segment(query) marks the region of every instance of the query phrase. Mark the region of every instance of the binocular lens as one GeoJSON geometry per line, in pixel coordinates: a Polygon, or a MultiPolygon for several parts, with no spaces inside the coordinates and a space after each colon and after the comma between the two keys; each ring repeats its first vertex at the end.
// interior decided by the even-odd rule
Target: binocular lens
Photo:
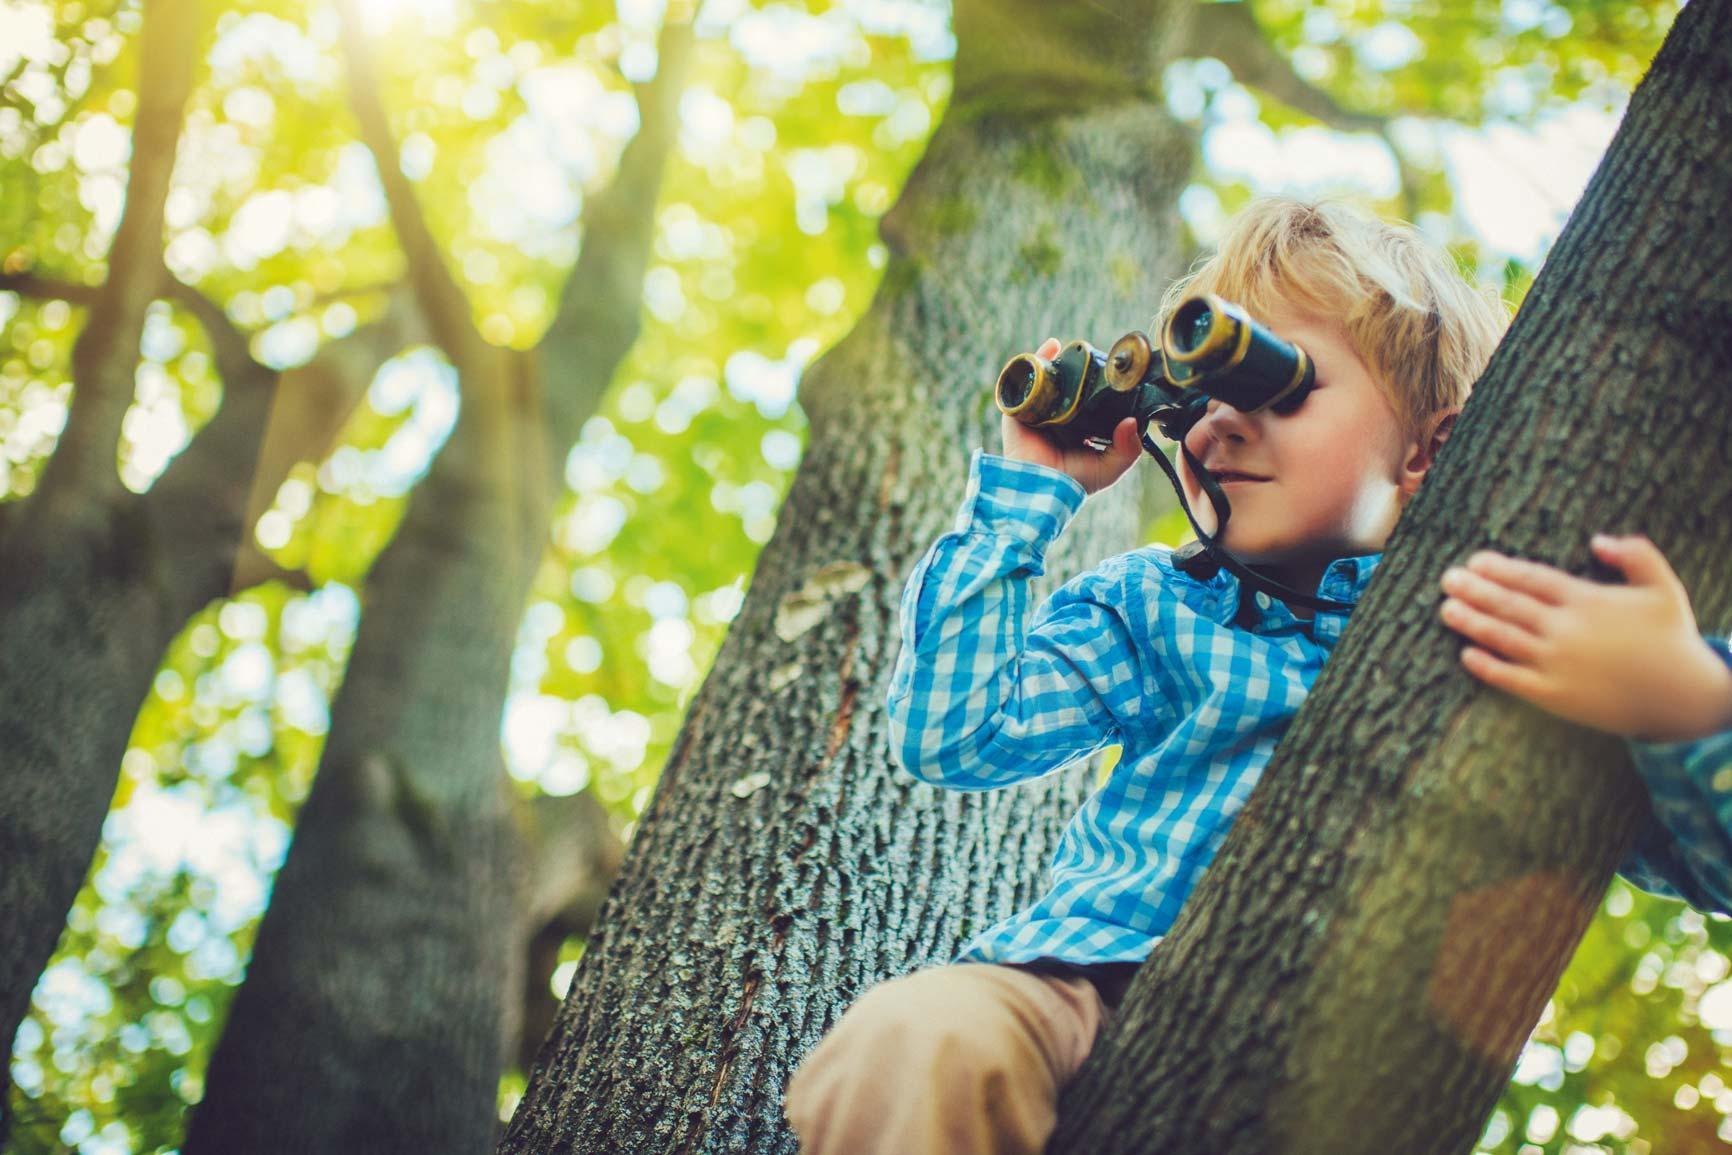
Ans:
{"type": "Polygon", "coordinates": [[[1037,368],[1031,361],[1020,358],[1005,369],[999,380],[997,390],[999,406],[1003,409],[1017,409],[1027,402],[1037,374],[1037,368]]]}
{"type": "Polygon", "coordinates": [[[1179,352],[1191,353],[1205,344],[1213,322],[1213,313],[1206,301],[1193,301],[1186,304],[1175,318],[1170,331],[1179,352]]]}

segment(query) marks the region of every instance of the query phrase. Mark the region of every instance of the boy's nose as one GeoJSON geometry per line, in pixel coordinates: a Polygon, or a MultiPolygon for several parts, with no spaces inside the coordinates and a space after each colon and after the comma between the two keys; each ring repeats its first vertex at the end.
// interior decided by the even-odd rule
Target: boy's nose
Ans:
{"type": "Polygon", "coordinates": [[[1186,443],[1192,454],[1200,459],[1204,457],[1207,441],[1211,439],[1226,441],[1244,441],[1247,433],[1251,427],[1251,419],[1235,408],[1218,399],[1210,399],[1204,414],[1193,427],[1186,439],[1186,443]]]}

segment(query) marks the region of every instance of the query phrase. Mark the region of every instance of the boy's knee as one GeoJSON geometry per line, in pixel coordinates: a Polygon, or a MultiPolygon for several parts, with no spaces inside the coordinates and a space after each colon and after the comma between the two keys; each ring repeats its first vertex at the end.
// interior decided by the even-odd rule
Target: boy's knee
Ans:
{"type": "Polygon", "coordinates": [[[936,968],[880,983],[855,1002],[798,1067],[786,1087],[783,1109],[805,1152],[914,1150],[1037,1151],[1051,1125],[1050,1087],[1045,1065],[1013,1008],[989,985],[936,968]]]}
{"type": "Polygon", "coordinates": [[[788,1101],[835,1079],[868,1078],[880,1083],[890,1080],[918,1089],[928,1086],[936,1076],[967,1081],[996,1078],[1016,1048],[1007,1045],[1000,1019],[1005,1009],[938,969],[916,972],[877,984],[851,1006],[798,1067],[788,1087],[788,1101]]]}

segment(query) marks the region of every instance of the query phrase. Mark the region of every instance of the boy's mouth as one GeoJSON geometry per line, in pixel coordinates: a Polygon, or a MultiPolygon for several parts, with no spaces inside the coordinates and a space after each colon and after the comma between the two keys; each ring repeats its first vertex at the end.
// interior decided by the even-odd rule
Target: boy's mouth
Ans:
{"type": "Polygon", "coordinates": [[[1249,483],[1266,481],[1271,479],[1235,471],[1224,471],[1216,472],[1210,471],[1208,476],[1212,478],[1220,485],[1225,485],[1237,483],[1249,483]]]}

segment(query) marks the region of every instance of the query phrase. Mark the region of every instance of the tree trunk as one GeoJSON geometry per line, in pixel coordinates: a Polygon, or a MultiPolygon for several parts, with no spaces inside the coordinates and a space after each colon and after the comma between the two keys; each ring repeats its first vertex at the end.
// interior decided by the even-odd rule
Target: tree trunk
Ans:
{"type": "MultiPolygon", "coordinates": [[[[139,46],[139,100],[123,219],[109,251],[107,280],[97,289],[32,272],[0,274],[0,288],[76,304],[89,310],[73,351],[74,397],[67,425],[33,495],[4,509],[0,532],[0,853],[0,1038],[12,1039],[96,850],[132,727],[168,645],[193,614],[233,589],[246,531],[249,485],[273,493],[295,458],[293,438],[272,437],[282,448],[267,468],[258,464],[280,375],[250,357],[246,336],[205,296],[168,276],[161,263],[163,205],[209,10],[193,0],[154,0],[146,6],[139,46]],[[222,406],[145,495],[122,487],[115,464],[121,420],[133,400],[144,311],[159,296],[192,313],[205,330],[225,389],[222,406]]],[[[378,366],[399,347],[388,342],[406,323],[390,317],[324,347],[311,363],[283,374],[291,393],[310,380],[357,397],[378,366]]],[[[0,1093],[0,1135],[6,1097],[0,1093]]]]}
{"type": "MultiPolygon", "coordinates": [[[[1032,898],[1055,840],[1089,784],[1080,771],[993,795],[943,794],[892,770],[882,709],[897,642],[899,593],[912,563],[954,519],[971,446],[999,446],[990,386],[1006,358],[1052,334],[1104,343],[1145,318],[1184,255],[1173,205],[1191,166],[1191,144],[1168,120],[1158,96],[1159,61],[1172,12],[1164,2],[1076,6],[995,2],[958,4],[956,82],[952,107],[881,231],[893,252],[883,286],[856,329],[810,369],[801,387],[811,443],[754,578],[751,592],[693,706],[500,1151],[792,1152],[779,1105],[791,1067],[866,985],[913,967],[948,960],[967,933],[1032,898]]],[[[1060,573],[1134,544],[1138,495],[1134,479],[1089,504],[1053,560],[1060,573]]]]}
{"type": "MultiPolygon", "coordinates": [[[[115,459],[122,418],[131,403],[145,309],[170,286],[161,266],[162,213],[192,73],[205,25],[202,6],[189,0],[160,0],[146,5],[140,41],[140,94],[124,212],[109,252],[107,281],[88,296],[89,312],[73,350],[74,399],[59,445],[30,498],[8,510],[0,553],[0,702],[0,946],[0,1038],[12,1038],[96,848],[130,729],[166,646],[190,614],[227,587],[244,487],[206,486],[201,471],[210,457],[259,436],[274,377],[255,363],[239,371],[223,409],[147,495],[133,495],[120,484],[115,459]]],[[[224,335],[215,335],[219,362],[233,360],[224,335]]],[[[4,1130],[5,1076],[0,1075],[0,1133],[4,1130]]],[[[31,292],[29,275],[7,279],[31,292]]]]}
{"type": "Polygon", "coordinates": [[[586,244],[570,283],[607,286],[605,294],[567,295],[541,348],[525,354],[489,347],[472,325],[468,302],[448,270],[400,168],[365,46],[345,8],[353,99],[364,136],[375,157],[423,314],[458,371],[465,399],[456,431],[412,496],[404,522],[369,577],[367,603],[318,772],[207,1078],[207,1093],[188,1130],[186,1155],[323,1151],[467,1155],[490,1146],[496,1130],[495,1096],[505,1055],[516,1046],[534,917],[560,914],[532,891],[528,859],[516,835],[499,734],[517,628],[543,549],[565,455],[636,335],[657,190],[671,143],[691,26],[672,24],[661,38],[659,75],[641,95],[643,128],[623,157],[616,183],[586,218],[586,244]],[[570,368],[547,352],[575,334],[602,334],[570,368]],[[562,365],[556,389],[540,376],[543,363],[562,365]]]}
{"type": "Polygon", "coordinates": [[[626,849],[607,810],[591,790],[568,797],[541,795],[531,800],[524,810],[524,837],[532,859],[528,873],[530,891],[520,903],[523,918],[521,934],[527,953],[524,981],[514,1000],[517,1010],[504,1035],[515,1042],[515,1063],[527,1073],[553,1024],[560,1003],[550,987],[564,941],[575,936],[588,937],[608,891],[617,875],[626,849]]]}
{"type": "Polygon", "coordinates": [[[1483,546],[1586,572],[1589,531],[1647,533],[1690,587],[1699,616],[1721,630],[1731,622],[1732,414],[1725,401],[1732,374],[1732,236],[1717,218],[1732,187],[1732,5],[1700,0],[1684,8],[1596,174],[1423,491],[1392,536],[1385,561],[1305,707],[1175,926],[1139,973],[1123,1007],[1065,1097],[1051,1151],[1230,1155],[1470,1150],[1648,806],[1621,741],[1565,722],[1478,683],[1458,669],[1459,639],[1435,620],[1441,569],[1483,546]]]}
{"type": "MultiPolygon", "coordinates": [[[[515,632],[544,537],[547,484],[531,474],[551,467],[537,429],[511,440],[490,436],[499,426],[477,416],[487,402],[470,400],[432,472],[414,491],[403,525],[375,566],[359,631],[316,777],[255,944],[252,962],[208,1071],[206,1096],[189,1126],[185,1152],[474,1152],[490,1142],[502,1051],[502,1016],[523,961],[512,915],[518,884],[509,790],[498,741],[515,632]]],[[[508,381],[498,371],[465,375],[485,388],[508,381]]]]}

